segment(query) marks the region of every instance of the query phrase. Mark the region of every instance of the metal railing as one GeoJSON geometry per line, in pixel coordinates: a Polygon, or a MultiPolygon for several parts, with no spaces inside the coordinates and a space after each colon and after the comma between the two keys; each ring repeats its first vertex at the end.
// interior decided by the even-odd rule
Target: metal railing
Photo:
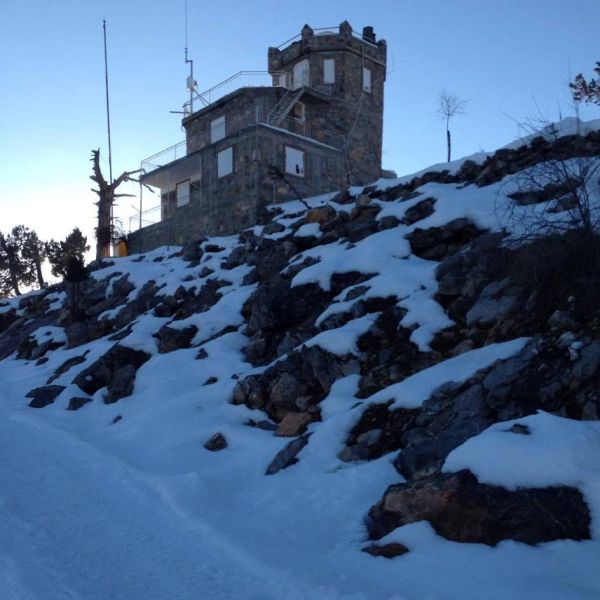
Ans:
{"type": "Polygon", "coordinates": [[[156,169],[183,157],[187,154],[187,145],[185,140],[173,145],[149,157],[142,160],[141,164],[141,168],[144,169],[146,174],[156,169]]]}
{"type": "MultiPolygon", "coordinates": [[[[157,223],[161,221],[161,206],[158,205],[142,211],[142,216],[141,223],[143,227],[157,223]]],[[[140,229],[140,217],[139,213],[129,216],[129,233],[140,229]]]]}
{"type": "MultiPolygon", "coordinates": [[[[313,33],[317,36],[330,35],[339,35],[339,26],[335,26],[331,27],[325,27],[313,29],[313,33]]],[[[276,47],[277,50],[281,50],[302,38],[302,33],[300,32],[282,43],[276,47]]],[[[377,46],[376,42],[364,37],[362,33],[354,30],[351,30],[353,37],[373,46],[377,46]]]]}
{"type": "Polygon", "coordinates": [[[227,79],[201,93],[195,93],[194,98],[183,105],[183,110],[185,114],[190,114],[202,107],[207,106],[234,91],[241,88],[250,87],[287,87],[291,84],[288,73],[282,72],[278,72],[270,73],[267,71],[240,71],[227,79]]]}

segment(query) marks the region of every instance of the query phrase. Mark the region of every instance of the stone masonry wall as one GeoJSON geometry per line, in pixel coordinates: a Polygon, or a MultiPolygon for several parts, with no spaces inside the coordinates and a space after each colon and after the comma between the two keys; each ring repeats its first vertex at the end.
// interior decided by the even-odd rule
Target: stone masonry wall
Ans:
{"type": "Polygon", "coordinates": [[[169,218],[129,235],[130,252],[139,252],[141,235],[143,252],[164,245],[179,245],[204,235],[226,235],[235,233],[264,219],[264,209],[267,205],[296,198],[295,194],[284,181],[273,179],[268,172],[269,165],[275,165],[281,172],[285,172],[285,145],[291,146],[305,153],[305,176],[285,175],[301,196],[306,197],[338,189],[341,185],[343,177],[343,155],[340,151],[299,136],[294,136],[273,128],[254,125],[201,150],[202,175],[192,191],[190,203],[172,210],[169,218]],[[232,145],[234,169],[232,174],[222,178],[217,177],[217,153],[232,145]]]}

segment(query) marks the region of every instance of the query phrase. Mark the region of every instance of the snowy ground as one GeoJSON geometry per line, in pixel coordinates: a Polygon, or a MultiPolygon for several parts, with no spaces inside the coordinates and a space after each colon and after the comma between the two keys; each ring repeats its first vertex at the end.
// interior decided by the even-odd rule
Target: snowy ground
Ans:
{"type": "MultiPolygon", "coordinates": [[[[210,310],[175,324],[198,326],[193,348],[160,355],[151,334],[170,320],[143,314],[121,344],[151,352],[153,357],[138,370],[133,395],[114,404],[104,405],[100,389],[89,404],[76,412],[65,410],[69,397],[82,394],[68,383],[113,344],[105,338],[74,349],[57,349],[42,366],[10,358],[0,362],[0,599],[27,600],[281,599],[286,600],[590,599],[600,597],[600,425],[540,414],[521,419],[533,433],[529,436],[502,435],[508,423],[494,426],[449,454],[445,470],[469,468],[484,481],[510,487],[561,484],[579,486],[591,509],[593,541],[561,541],[531,546],[506,540],[494,548],[476,544],[458,544],[439,537],[425,521],[399,528],[382,541],[401,541],[411,552],[389,561],[359,551],[367,542],[363,518],[388,485],[402,480],[392,464],[394,453],[368,463],[348,464],[336,458],[346,436],[368,403],[393,399],[398,406],[418,407],[439,384],[468,379],[476,370],[516,354],[528,341],[524,338],[480,348],[440,363],[357,404],[357,375],[338,380],[321,406],[323,422],[310,425],[311,440],[301,453],[299,463],[270,477],[265,475],[266,465],[290,440],[247,425],[248,419],[264,419],[264,414],[228,403],[237,377],[255,371],[240,352],[247,341],[240,330],[210,339],[226,325],[241,326],[240,308],[255,288],[241,285],[248,266],[221,271],[220,263],[238,243],[234,237],[210,240],[225,249],[207,256],[197,270],[207,266],[231,284],[220,290],[224,297],[210,310]],[[32,388],[43,384],[61,363],[88,350],[85,361],[54,382],[68,386],[54,404],[41,410],[28,409],[24,396],[32,388]],[[230,446],[221,452],[209,452],[202,446],[217,430],[224,434],[230,446]],[[195,361],[200,344],[209,357],[195,361]]],[[[408,312],[405,325],[414,325],[413,340],[425,351],[434,334],[451,323],[435,299],[434,263],[413,256],[404,237],[414,226],[380,232],[353,245],[332,244],[305,251],[296,261],[311,255],[320,261],[296,275],[294,285],[315,281],[326,289],[333,273],[356,270],[370,273],[367,296],[395,295],[408,312]]],[[[497,203],[507,181],[483,189],[429,183],[418,191],[437,197],[436,212],[417,226],[439,226],[458,216],[469,216],[482,226],[497,227],[497,203]]],[[[127,272],[136,287],[129,298],[151,277],[170,295],[180,285],[198,285],[200,277],[187,282],[188,266],[165,249],[146,254],[146,260],[121,259],[94,277],[127,272]]],[[[356,341],[378,315],[374,313],[317,335],[310,341],[338,354],[356,351],[356,341]]],[[[289,203],[278,221],[290,228],[303,214],[300,203],[289,203]]],[[[48,326],[35,334],[40,341],[64,337],[62,329],[48,326]]],[[[381,214],[402,215],[413,203],[387,203],[381,214]]],[[[340,296],[321,317],[350,308],[340,296]]],[[[329,202],[325,195],[310,201],[315,206],[329,202]]],[[[315,235],[315,228],[305,226],[300,235],[315,235]]]]}

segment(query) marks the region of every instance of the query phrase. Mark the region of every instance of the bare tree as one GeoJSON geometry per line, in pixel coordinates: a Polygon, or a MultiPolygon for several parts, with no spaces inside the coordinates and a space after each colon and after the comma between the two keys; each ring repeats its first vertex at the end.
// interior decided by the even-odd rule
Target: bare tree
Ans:
{"type": "Polygon", "coordinates": [[[449,125],[451,119],[460,114],[464,114],[468,101],[464,100],[460,100],[457,96],[450,94],[447,90],[442,89],[439,96],[439,103],[437,112],[441,119],[446,122],[447,154],[447,161],[451,162],[451,134],[449,125]]]}
{"type": "Polygon", "coordinates": [[[98,224],[96,230],[97,245],[96,248],[96,259],[100,259],[109,255],[110,245],[113,236],[112,217],[112,211],[116,198],[122,197],[133,196],[132,194],[117,194],[116,189],[123,183],[127,181],[139,181],[131,176],[142,171],[140,169],[129,172],[125,171],[113,181],[107,182],[102,174],[99,162],[100,160],[100,150],[93,150],[91,161],[93,164],[93,175],[89,177],[97,184],[99,189],[92,189],[99,197],[97,202],[98,210],[98,224]]]}

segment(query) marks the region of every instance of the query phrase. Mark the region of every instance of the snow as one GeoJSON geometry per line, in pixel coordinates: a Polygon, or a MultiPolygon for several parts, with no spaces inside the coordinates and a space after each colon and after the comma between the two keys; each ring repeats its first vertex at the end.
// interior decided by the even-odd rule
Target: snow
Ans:
{"type": "Polygon", "coordinates": [[[483,482],[504,487],[512,490],[524,487],[545,487],[559,485],[583,487],[591,480],[600,493],[600,423],[568,419],[541,411],[536,414],[510,421],[497,423],[457,448],[448,456],[444,465],[444,471],[456,471],[467,467],[483,482]],[[529,427],[530,435],[507,431],[516,423],[529,427]]]}
{"type": "Polygon", "coordinates": [[[306,223],[298,228],[298,229],[295,233],[295,237],[321,237],[320,227],[319,223],[306,223]]]}
{"type": "MultiPolygon", "coordinates": [[[[133,394],[107,406],[102,388],[80,411],[65,411],[69,398],[83,393],[70,382],[116,342],[103,338],[76,348],[62,347],[47,353],[44,365],[10,358],[0,361],[0,598],[24,600],[76,600],[193,598],[268,600],[367,600],[594,599],[600,597],[597,568],[600,558],[600,424],[579,422],[542,413],[495,425],[451,452],[443,468],[448,471],[470,468],[481,481],[514,489],[524,486],[572,485],[582,490],[592,514],[593,540],[582,542],[558,541],[533,547],[505,540],[495,548],[444,541],[425,521],[398,528],[381,541],[403,542],[411,552],[392,561],[373,557],[359,551],[368,543],[363,518],[389,485],[403,481],[393,465],[393,455],[362,463],[345,463],[338,458],[348,434],[367,405],[393,400],[392,408],[419,408],[441,384],[464,382],[479,371],[519,353],[530,340],[521,338],[478,348],[440,362],[360,401],[358,374],[337,380],[321,404],[321,421],[309,424],[309,443],[300,453],[298,463],[272,476],[264,475],[269,462],[290,440],[248,424],[266,419],[265,413],[230,403],[237,380],[266,369],[247,364],[243,351],[248,342],[240,310],[257,286],[241,283],[251,267],[221,268],[239,242],[237,235],[204,241],[202,262],[192,268],[177,255],[180,247],[163,247],[143,255],[114,259],[114,264],[91,274],[97,280],[110,278],[109,289],[124,274],[135,287],[127,299],[132,301],[149,280],[154,280],[161,296],[202,286],[209,277],[227,283],[218,289],[222,297],[209,310],[178,321],[145,313],[134,320],[120,344],[152,354],[137,372],[133,394]],[[38,411],[27,407],[26,392],[45,383],[60,365],[76,356],[83,359],[53,382],[67,387],[53,404],[38,411]],[[160,355],[154,335],[162,326],[199,328],[191,347],[160,355]],[[227,449],[210,453],[202,445],[218,431],[227,437],[227,449]],[[505,431],[516,422],[529,426],[530,436],[505,431]],[[200,277],[204,268],[215,272],[200,277]]],[[[401,321],[421,351],[428,351],[434,334],[453,324],[435,298],[437,262],[414,257],[405,236],[415,229],[440,226],[453,219],[468,217],[481,227],[498,230],[514,177],[483,188],[431,183],[417,189],[418,196],[406,201],[371,200],[382,208],[377,218],[392,215],[401,219],[409,208],[427,197],[436,198],[435,213],[420,222],[381,231],[353,244],[335,242],[303,251],[288,264],[297,265],[307,258],[317,261],[294,274],[293,286],[315,283],[330,291],[333,274],[359,272],[368,279],[341,291],[315,322],[318,328],[334,313],[349,313],[357,301],[391,296],[406,313],[401,321]],[[359,286],[366,288],[356,299],[345,299],[359,286]]],[[[359,353],[357,342],[380,314],[374,312],[319,333],[304,343],[340,355],[359,353]]],[[[307,207],[295,200],[277,207],[284,231],[267,237],[320,235],[318,225],[302,223],[307,207]]],[[[32,334],[38,342],[65,342],[64,329],[45,325],[32,334]]],[[[328,205],[349,213],[354,206],[334,203],[334,192],[306,200],[311,207],[328,205]]],[[[410,180],[413,176],[377,182],[379,190],[410,180]]],[[[64,305],[65,294],[51,293],[52,311],[64,305]]],[[[17,307],[22,299],[0,301],[0,313],[17,307]]],[[[466,159],[434,167],[456,173],[466,159]]],[[[486,153],[469,158],[481,164],[486,153]]],[[[102,315],[115,316],[121,307],[102,315]]]]}
{"type": "Polygon", "coordinates": [[[360,336],[367,332],[368,330],[378,317],[380,313],[371,313],[361,317],[350,321],[341,327],[325,331],[315,336],[306,343],[306,346],[318,346],[334,354],[341,355],[352,353],[358,353],[357,342],[360,336]]]}
{"type": "Polygon", "coordinates": [[[67,338],[63,328],[51,326],[48,326],[39,328],[30,336],[35,340],[38,345],[51,341],[57,343],[67,343],[67,338]]]}

